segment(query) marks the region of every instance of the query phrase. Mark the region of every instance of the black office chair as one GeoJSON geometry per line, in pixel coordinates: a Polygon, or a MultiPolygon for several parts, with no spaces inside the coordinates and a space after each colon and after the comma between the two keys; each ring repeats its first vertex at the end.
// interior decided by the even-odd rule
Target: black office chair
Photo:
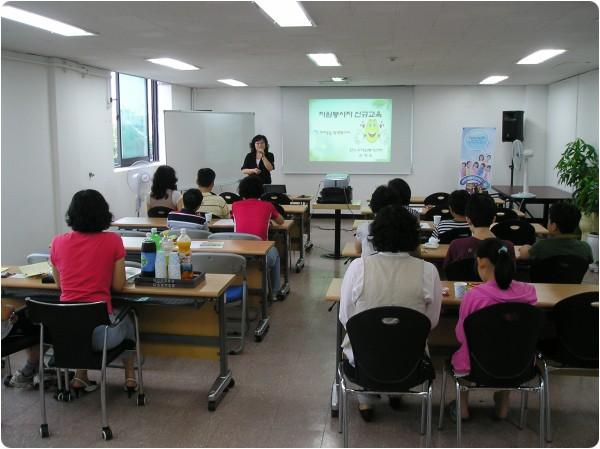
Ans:
{"type": "Polygon", "coordinates": [[[290,200],[288,196],[284,193],[274,192],[267,192],[269,193],[265,193],[261,196],[261,200],[268,201],[269,201],[275,204],[284,205],[288,205],[290,204],[290,200]]]}
{"type": "Polygon", "coordinates": [[[476,266],[476,260],[472,258],[468,258],[448,263],[444,269],[446,275],[446,279],[450,281],[481,282],[476,266]]]}
{"type": "Polygon", "coordinates": [[[421,216],[421,221],[433,221],[435,215],[440,215],[442,220],[452,219],[452,214],[447,206],[434,206],[421,216]]]}
{"type": "Polygon", "coordinates": [[[147,212],[147,216],[151,218],[167,218],[168,215],[173,209],[163,206],[156,206],[156,207],[149,208],[147,212]]]}
{"type": "Polygon", "coordinates": [[[589,262],[585,259],[581,257],[571,255],[567,256],[563,256],[559,255],[543,259],[535,259],[531,261],[530,276],[531,282],[544,283],[577,284],[581,283],[589,267],[589,262]]]}
{"type": "Polygon", "coordinates": [[[471,230],[467,227],[462,228],[455,228],[438,235],[439,243],[444,244],[449,244],[454,240],[458,238],[469,237],[471,236],[471,230]]]}
{"type": "Polygon", "coordinates": [[[519,218],[517,213],[513,209],[505,208],[499,208],[496,213],[495,215],[495,219],[496,223],[499,223],[506,220],[518,219],[519,218]]]}
{"type": "Polygon", "coordinates": [[[231,192],[223,192],[219,195],[225,200],[227,204],[233,204],[234,202],[242,200],[242,199],[238,194],[231,192]]]}
{"type": "Polygon", "coordinates": [[[424,200],[424,205],[440,206],[444,207],[448,207],[449,198],[450,194],[443,192],[436,192],[438,193],[433,193],[427,196],[424,200]]]}
{"type": "Polygon", "coordinates": [[[523,245],[527,244],[531,245],[535,243],[536,239],[535,230],[533,226],[525,220],[515,219],[508,219],[494,225],[490,230],[495,236],[501,239],[510,241],[515,245],[523,245]]]}
{"type": "Polygon", "coordinates": [[[446,379],[448,372],[454,378],[456,393],[456,414],[457,446],[461,448],[461,423],[460,396],[463,391],[482,389],[514,390],[521,391],[521,411],[520,428],[524,423],[524,414],[525,392],[534,391],[539,394],[539,444],[543,447],[544,437],[545,383],[541,371],[535,362],[537,357],[536,347],[542,324],[542,313],[534,306],[522,303],[510,302],[489,306],[479,310],[468,316],[464,322],[464,329],[469,348],[471,369],[467,376],[457,377],[449,360],[444,365],[438,429],[442,429],[444,414],[446,379]],[[536,378],[537,385],[530,384],[536,378]]]}
{"type": "Polygon", "coordinates": [[[370,309],[358,314],[349,319],[346,326],[354,356],[355,368],[346,359],[338,366],[340,407],[340,423],[342,427],[344,447],[348,447],[348,393],[407,395],[419,396],[421,400],[421,434],[425,434],[426,447],[430,445],[431,437],[431,415],[432,383],[435,376],[435,371],[425,351],[427,338],[432,324],[426,316],[412,309],[390,306],[370,309]],[[354,390],[346,385],[349,381],[363,388],[354,390]],[[422,391],[411,390],[422,384],[422,391]]]}
{"type": "Polygon", "coordinates": [[[544,379],[546,386],[546,438],[548,442],[552,441],[551,414],[549,392],[549,373],[557,371],[572,375],[589,375],[598,376],[599,352],[598,342],[599,324],[598,309],[593,307],[591,303],[599,301],[599,292],[589,292],[575,295],[558,302],[552,310],[552,317],[556,330],[556,338],[541,341],[539,345],[544,361],[544,379]]]}
{"type": "MultiPolygon", "coordinates": [[[[112,440],[112,432],[108,424],[106,405],[106,366],[126,351],[136,349],[137,381],[138,385],[137,406],[145,405],[145,399],[143,386],[137,317],[133,308],[129,307],[122,310],[112,323],[109,318],[106,303],[102,302],[83,303],[65,302],[61,303],[40,301],[36,299],[25,298],[30,318],[34,323],[39,323],[40,332],[39,341],[43,343],[46,333],[50,336],[54,351],[54,365],[58,370],[71,368],[101,370],[101,380],[102,436],[104,440],[112,440]],[[100,325],[105,329],[105,342],[108,328],[117,326],[129,313],[132,317],[135,329],[137,342],[125,340],[115,348],[109,349],[104,347],[102,351],[93,351],[91,346],[93,330],[100,325]]],[[[40,344],[40,394],[42,423],[40,427],[41,438],[49,437],[49,433],[46,415],[44,388],[43,349],[40,344]]],[[[58,377],[59,385],[58,399],[70,400],[68,375],[65,374],[65,390],[62,390],[60,373],[58,377]]]]}

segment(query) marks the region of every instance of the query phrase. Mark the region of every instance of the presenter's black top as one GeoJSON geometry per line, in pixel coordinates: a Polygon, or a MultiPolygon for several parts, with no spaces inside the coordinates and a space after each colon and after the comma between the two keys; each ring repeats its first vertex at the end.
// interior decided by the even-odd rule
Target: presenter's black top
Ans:
{"type": "MultiPolygon", "coordinates": [[[[246,156],[241,170],[246,169],[252,169],[257,168],[261,170],[260,174],[258,174],[264,184],[271,184],[271,177],[270,172],[266,168],[262,160],[260,160],[258,166],[256,163],[256,152],[249,152],[246,156]]],[[[275,166],[274,161],[274,156],[272,152],[268,152],[264,154],[269,162],[270,162],[274,170],[275,166]]]]}

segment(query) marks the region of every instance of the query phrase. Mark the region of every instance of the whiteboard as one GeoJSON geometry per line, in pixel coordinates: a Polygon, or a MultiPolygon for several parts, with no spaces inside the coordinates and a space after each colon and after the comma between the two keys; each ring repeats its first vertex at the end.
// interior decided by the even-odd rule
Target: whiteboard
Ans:
{"type": "Polygon", "coordinates": [[[254,113],[195,112],[191,111],[165,111],[164,119],[165,135],[166,163],[175,169],[178,179],[178,188],[182,191],[196,186],[196,179],[198,168],[212,168],[216,173],[215,185],[222,191],[220,187],[237,183],[243,176],[240,169],[249,150],[249,144],[254,135],[255,129],[254,113]]]}

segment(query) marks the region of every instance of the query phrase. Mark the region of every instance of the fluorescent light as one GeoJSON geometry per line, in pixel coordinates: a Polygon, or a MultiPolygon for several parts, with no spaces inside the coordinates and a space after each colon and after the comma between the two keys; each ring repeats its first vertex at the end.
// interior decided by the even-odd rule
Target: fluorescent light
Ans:
{"type": "Polygon", "coordinates": [[[490,76],[480,82],[479,84],[495,84],[504,80],[508,78],[508,76],[490,76]]]}
{"type": "Polygon", "coordinates": [[[90,36],[95,34],[62,22],[55,20],[36,14],[32,13],[10,6],[3,6],[0,13],[2,17],[11,20],[35,27],[67,37],[82,36],[90,36]]]}
{"type": "Polygon", "coordinates": [[[256,4],[281,27],[309,27],[314,25],[300,4],[294,0],[255,0],[256,4]]]}
{"type": "Polygon", "coordinates": [[[306,54],[313,62],[319,66],[339,66],[341,65],[338,60],[335,54],[331,53],[318,53],[314,54],[306,54]]]}
{"type": "Polygon", "coordinates": [[[538,64],[565,52],[567,50],[561,49],[543,49],[533,53],[529,55],[517,62],[517,64],[538,64]]]}
{"type": "Polygon", "coordinates": [[[331,77],[331,80],[334,82],[342,82],[347,81],[347,77],[331,77]]]}
{"type": "Polygon", "coordinates": [[[240,81],[233,79],[220,79],[216,81],[235,87],[247,87],[247,84],[244,83],[240,81]]]}
{"type": "Polygon", "coordinates": [[[185,71],[194,70],[199,70],[199,68],[195,66],[186,63],[172,58],[155,58],[153,59],[147,59],[147,61],[156,64],[168,67],[173,69],[180,70],[187,70],[185,71]]]}

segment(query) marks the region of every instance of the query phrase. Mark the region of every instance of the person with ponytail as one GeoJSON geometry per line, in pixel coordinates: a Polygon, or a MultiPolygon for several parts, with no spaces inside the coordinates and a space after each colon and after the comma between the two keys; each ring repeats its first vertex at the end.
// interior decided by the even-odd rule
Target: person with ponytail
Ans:
{"type": "MultiPolygon", "coordinates": [[[[469,290],[465,295],[460,305],[458,321],[455,330],[455,334],[460,347],[453,355],[451,360],[455,373],[459,375],[468,375],[470,368],[469,350],[464,329],[464,321],[471,314],[479,310],[492,305],[508,302],[516,302],[533,304],[537,302],[536,291],[533,285],[513,280],[515,271],[515,266],[505,242],[496,238],[488,238],[480,242],[476,255],[477,270],[483,283],[469,290]]],[[[509,401],[508,391],[499,391],[494,394],[495,408],[495,415],[499,420],[507,417],[509,401]]],[[[468,397],[466,393],[461,395],[461,412],[463,420],[469,419],[468,397]]],[[[451,407],[450,413],[455,412],[451,407]]]]}

